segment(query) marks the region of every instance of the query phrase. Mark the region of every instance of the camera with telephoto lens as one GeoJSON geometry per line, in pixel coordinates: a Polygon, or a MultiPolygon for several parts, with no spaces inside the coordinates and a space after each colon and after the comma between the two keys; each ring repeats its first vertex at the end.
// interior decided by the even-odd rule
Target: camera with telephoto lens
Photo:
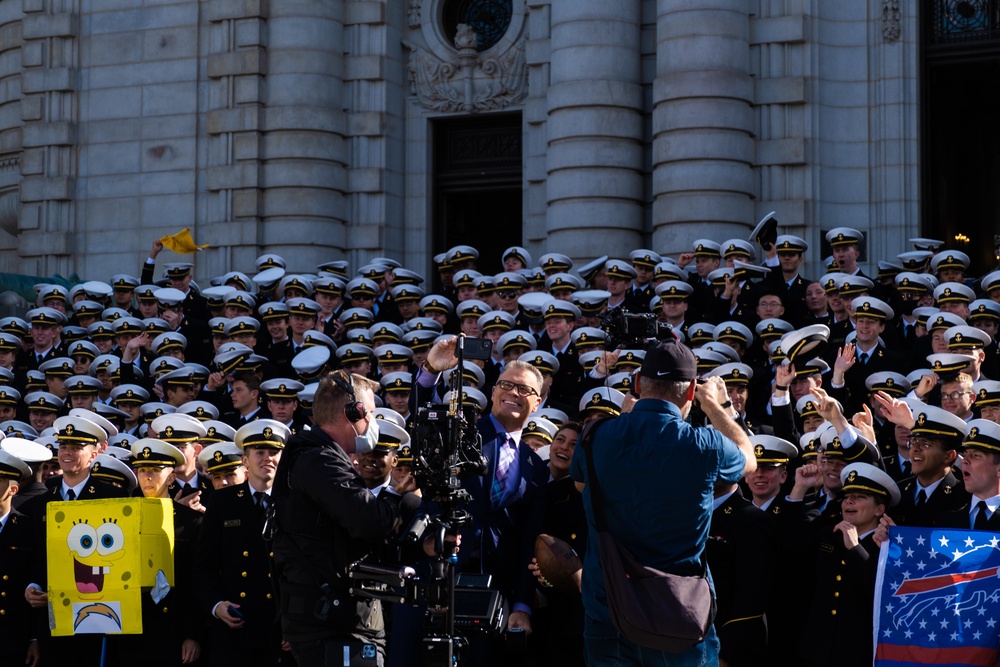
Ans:
{"type": "Polygon", "coordinates": [[[664,340],[675,336],[672,325],[657,320],[655,314],[649,313],[633,313],[622,308],[614,308],[600,316],[601,328],[607,335],[608,339],[606,345],[607,350],[622,349],[643,349],[652,340],[664,340]]]}
{"type": "Polygon", "coordinates": [[[502,595],[493,587],[490,575],[456,574],[457,555],[455,543],[445,538],[457,535],[461,527],[472,522],[467,507],[472,497],[461,483],[467,475],[484,476],[490,467],[482,452],[482,439],[475,427],[475,409],[463,404],[462,373],[464,337],[460,337],[456,350],[459,370],[450,376],[451,401],[447,404],[429,404],[419,408],[411,441],[413,458],[412,471],[421,491],[425,509],[415,517],[400,538],[400,544],[412,551],[430,537],[434,539],[437,558],[411,567],[387,568],[364,562],[354,564],[348,570],[351,594],[404,604],[426,606],[427,616],[423,646],[423,664],[457,667],[471,634],[497,635],[506,621],[502,595]]]}

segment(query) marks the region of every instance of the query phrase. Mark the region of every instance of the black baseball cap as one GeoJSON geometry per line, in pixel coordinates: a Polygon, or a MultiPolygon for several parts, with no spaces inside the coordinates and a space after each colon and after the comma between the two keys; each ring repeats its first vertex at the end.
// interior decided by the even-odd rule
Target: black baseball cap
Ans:
{"type": "Polygon", "coordinates": [[[692,351],[676,339],[667,339],[662,341],[657,341],[649,345],[641,369],[641,375],[652,378],[670,381],[694,380],[697,376],[697,361],[692,351]]]}

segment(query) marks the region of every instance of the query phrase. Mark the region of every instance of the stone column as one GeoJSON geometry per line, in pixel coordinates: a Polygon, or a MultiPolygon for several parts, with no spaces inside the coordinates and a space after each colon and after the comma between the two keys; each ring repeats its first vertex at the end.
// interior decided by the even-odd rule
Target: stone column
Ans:
{"type": "Polygon", "coordinates": [[[264,163],[263,177],[261,246],[295,258],[289,267],[298,270],[313,269],[320,261],[341,257],[347,246],[347,114],[345,110],[345,52],[349,47],[345,40],[345,2],[341,0],[299,0],[269,3],[264,136],[262,151],[264,163]]]}
{"type": "Polygon", "coordinates": [[[653,248],[672,255],[689,248],[694,238],[707,237],[720,241],[745,234],[755,221],[753,202],[753,82],[749,74],[749,29],[748,0],[657,0],[657,73],[653,94],[653,193],[653,248]]]}
{"type": "Polygon", "coordinates": [[[18,252],[21,272],[39,275],[58,273],[67,275],[75,268],[72,257],[76,215],[73,202],[76,171],[74,156],[77,128],[77,96],[79,10],[76,0],[32,0],[23,2],[21,98],[21,118],[23,122],[23,152],[21,158],[21,208],[19,218],[18,252]]]}
{"type": "MultiPolygon", "coordinates": [[[[16,251],[18,220],[20,205],[19,189],[20,173],[20,159],[22,146],[21,107],[21,95],[10,93],[0,98],[0,231],[0,251],[16,251]]],[[[21,86],[22,52],[21,54],[23,13],[20,2],[0,3],[0,85],[7,91],[19,90],[21,86]]]]}
{"type": "Polygon", "coordinates": [[[630,0],[555,0],[551,6],[551,61],[548,97],[547,214],[548,250],[558,251],[581,260],[604,254],[620,256],[642,245],[643,231],[642,89],[640,83],[640,3],[630,0]]]}

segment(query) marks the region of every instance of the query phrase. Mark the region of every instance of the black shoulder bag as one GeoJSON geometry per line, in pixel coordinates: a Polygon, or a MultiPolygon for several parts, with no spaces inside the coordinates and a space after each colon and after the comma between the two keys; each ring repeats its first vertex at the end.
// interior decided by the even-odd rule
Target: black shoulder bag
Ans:
{"type": "Polygon", "coordinates": [[[609,533],[602,494],[594,465],[591,444],[594,427],[604,420],[588,423],[581,434],[580,443],[584,448],[599,554],[604,576],[607,601],[611,619],[617,630],[629,640],[640,645],[672,653],[681,652],[704,640],[715,617],[715,603],[703,557],[701,574],[697,576],[683,576],[671,574],[643,565],[609,533]]]}

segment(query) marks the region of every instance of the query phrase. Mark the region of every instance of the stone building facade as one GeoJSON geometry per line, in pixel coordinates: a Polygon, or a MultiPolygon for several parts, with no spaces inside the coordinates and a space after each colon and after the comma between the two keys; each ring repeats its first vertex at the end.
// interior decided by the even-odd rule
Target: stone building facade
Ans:
{"type": "Polygon", "coordinates": [[[919,28],[916,3],[893,0],[95,0],[0,0],[0,270],[37,275],[63,274],[102,279],[117,271],[136,271],[153,237],[186,227],[211,248],[196,257],[199,281],[233,268],[248,269],[259,252],[277,252],[290,260],[290,269],[309,271],[321,260],[389,255],[424,273],[445,243],[522,244],[535,254],[560,250],[579,260],[646,247],[675,255],[697,238],[744,237],[759,217],[774,209],[784,230],[809,241],[810,274],[819,274],[822,231],[845,224],[867,232],[867,257],[881,258],[910,249],[904,239],[921,234],[919,28]],[[475,222],[494,208],[487,193],[503,181],[512,212],[502,230],[487,235],[475,222]],[[488,131],[462,135],[463,122],[492,120],[514,127],[508,141],[493,141],[488,131]],[[457,167],[453,180],[440,156],[453,148],[457,167]]]}

